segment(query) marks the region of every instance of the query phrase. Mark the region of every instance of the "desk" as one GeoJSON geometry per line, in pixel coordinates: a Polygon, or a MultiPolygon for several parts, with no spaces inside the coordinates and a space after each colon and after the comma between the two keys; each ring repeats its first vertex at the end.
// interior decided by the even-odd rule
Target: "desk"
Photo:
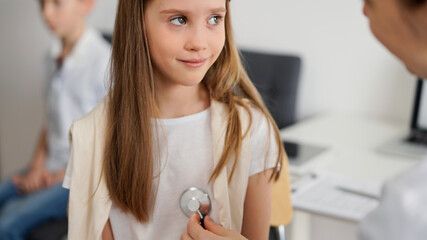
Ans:
{"type": "MultiPolygon", "coordinates": [[[[418,162],[413,159],[382,153],[376,150],[381,146],[391,140],[404,136],[408,130],[407,126],[371,117],[357,115],[334,113],[330,113],[309,118],[282,130],[281,135],[282,139],[316,145],[329,147],[329,151],[321,156],[322,158],[303,167],[312,170],[324,170],[362,179],[384,182],[402,173],[418,162]]],[[[290,234],[291,240],[312,240],[357,239],[357,224],[314,214],[296,211],[293,222],[290,227],[290,234]]]]}

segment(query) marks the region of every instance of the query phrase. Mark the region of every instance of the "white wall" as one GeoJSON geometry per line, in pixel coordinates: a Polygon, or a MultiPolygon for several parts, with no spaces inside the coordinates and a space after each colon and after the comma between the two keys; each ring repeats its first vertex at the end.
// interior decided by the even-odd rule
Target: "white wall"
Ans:
{"type": "Polygon", "coordinates": [[[38,11],[37,1],[18,0],[0,1],[0,152],[2,176],[7,173],[20,167],[29,160],[34,142],[42,120],[40,110],[42,107],[42,81],[43,65],[41,61],[43,53],[47,46],[48,35],[41,23],[38,11]]]}
{"type": "MultiPolygon", "coordinates": [[[[414,85],[413,77],[408,74],[402,65],[389,54],[370,34],[367,23],[361,12],[362,1],[320,0],[231,0],[234,25],[238,44],[243,47],[274,52],[300,54],[304,62],[298,102],[298,117],[302,118],[324,111],[347,111],[380,116],[407,122],[410,114],[414,85]]],[[[37,1],[19,0],[0,1],[0,154],[1,171],[2,177],[26,165],[30,159],[37,134],[42,122],[42,106],[43,66],[41,60],[49,42],[49,37],[39,16],[37,1]]],[[[98,0],[96,8],[88,21],[93,25],[107,31],[112,29],[114,20],[116,0],[98,0]]]]}
{"type": "Polygon", "coordinates": [[[362,13],[362,1],[324,0],[269,0],[260,2],[259,0],[232,0],[234,25],[238,43],[241,46],[273,52],[294,53],[302,56],[304,67],[301,82],[298,103],[298,117],[302,118],[321,111],[334,110],[367,113],[400,120],[407,121],[409,117],[415,83],[402,65],[377,42],[369,31],[368,23],[362,13]]]}

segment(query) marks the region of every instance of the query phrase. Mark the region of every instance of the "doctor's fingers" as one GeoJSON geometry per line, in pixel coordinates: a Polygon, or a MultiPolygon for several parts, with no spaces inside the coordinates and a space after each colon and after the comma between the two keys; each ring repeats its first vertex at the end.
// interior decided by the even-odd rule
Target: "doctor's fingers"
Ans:
{"type": "Polygon", "coordinates": [[[197,215],[193,215],[190,219],[187,226],[187,232],[190,238],[188,239],[201,240],[223,240],[226,238],[224,238],[204,229],[199,223],[201,218],[197,215]]]}
{"type": "Polygon", "coordinates": [[[181,235],[181,236],[180,240],[226,240],[225,238],[218,236],[205,230],[205,232],[203,233],[197,234],[196,236],[192,236],[187,232],[181,235]]]}
{"type": "Polygon", "coordinates": [[[231,231],[226,229],[220,225],[215,223],[209,216],[206,216],[204,220],[204,225],[206,229],[207,230],[217,235],[225,237],[230,235],[231,233],[231,231]]]}

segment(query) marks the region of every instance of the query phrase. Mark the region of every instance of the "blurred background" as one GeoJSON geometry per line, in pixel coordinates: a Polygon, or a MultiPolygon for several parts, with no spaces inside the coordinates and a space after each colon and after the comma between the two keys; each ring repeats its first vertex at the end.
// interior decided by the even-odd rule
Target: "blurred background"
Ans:
{"type": "MultiPolygon", "coordinates": [[[[297,118],[300,120],[317,113],[328,111],[341,111],[366,114],[401,122],[409,122],[414,91],[415,81],[410,81],[413,77],[406,70],[371,34],[367,21],[362,13],[362,1],[317,0],[270,0],[261,2],[256,0],[231,1],[233,23],[238,46],[250,50],[260,50],[271,53],[296,54],[302,58],[303,64],[297,102],[297,118]]],[[[29,161],[42,123],[44,74],[43,60],[52,38],[42,22],[37,1],[17,0],[0,1],[0,175],[4,177],[25,166],[29,161]]],[[[96,5],[88,20],[89,24],[105,32],[112,32],[117,0],[97,0],[96,5]]]]}

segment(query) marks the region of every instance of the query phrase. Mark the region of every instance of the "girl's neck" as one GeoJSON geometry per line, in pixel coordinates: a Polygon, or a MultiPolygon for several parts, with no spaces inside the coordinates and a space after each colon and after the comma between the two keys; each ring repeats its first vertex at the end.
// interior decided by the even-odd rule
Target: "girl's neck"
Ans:
{"type": "Polygon", "coordinates": [[[159,111],[159,118],[165,119],[170,118],[174,118],[181,117],[193,114],[200,112],[204,110],[210,106],[210,100],[209,93],[206,87],[200,82],[197,86],[186,86],[178,85],[166,87],[167,86],[161,86],[157,87],[156,96],[157,104],[159,111]]]}
{"type": "Polygon", "coordinates": [[[78,24],[74,29],[74,30],[69,33],[61,38],[62,48],[61,54],[58,58],[58,64],[61,65],[66,57],[70,54],[75,45],[81,37],[82,36],[85,29],[85,25],[83,24],[78,24]]]}

